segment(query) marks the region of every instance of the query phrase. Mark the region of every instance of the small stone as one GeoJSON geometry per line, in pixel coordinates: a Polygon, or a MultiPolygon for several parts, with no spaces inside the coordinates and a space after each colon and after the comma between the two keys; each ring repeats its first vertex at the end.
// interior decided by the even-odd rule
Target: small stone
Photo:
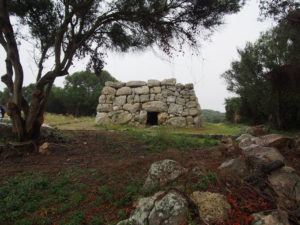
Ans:
{"type": "Polygon", "coordinates": [[[49,143],[47,142],[43,143],[39,148],[39,153],[43,155],[49,155],[50,153],[49,147],[49,143]]]}

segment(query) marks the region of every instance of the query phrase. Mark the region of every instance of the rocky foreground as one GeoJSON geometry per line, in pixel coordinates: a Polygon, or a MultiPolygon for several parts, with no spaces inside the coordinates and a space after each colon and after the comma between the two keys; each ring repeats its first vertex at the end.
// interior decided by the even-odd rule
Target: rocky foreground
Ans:
{"type": "MultiPolygon", "coordinates": [[[[275,207],[270,210],[255,213],[247,219],[247,224],[260,225],[285,225],[300,224],[300,178],[293,168],[289,167],[289,163],[281,153],[285,151],[300,151],[300,142],[294,139],[280,135],[273,134],[257,137],[247,134],[243,134],[235,140],[231,138],[227,138],[223,141],[227,151],[238,151],[240,155],[236,158],[229,159],[221,164],[218,169],[218,178],[228,185],[233,182],[248,186],[259,195],[273,199],[275,207]]],[[[191,170],[185,168],[177,162],[172,160],[166,159],[152,164],[149,170],[144,185],[144,189],[151,189],[156,188],[157,192],[153,195],[148,197],[140,198],[136,204],[135,209],[129,218],[118,223],[118,225],[180,225],[191,224],[190,215],[198,216],[202,224],[224,224],[232,210],[233,203],[229,204],[228,196],[224,196],[222,193],[212,192],[193,191],[192,193],[183,192],[177,180],[183,177],[192,177],[204,175],[198,167],[191,170]]],[[[233,224],[244,224],[242,222],[233,224]]],[[[244,196],[246,199],[251,196],[244,196]]]]}

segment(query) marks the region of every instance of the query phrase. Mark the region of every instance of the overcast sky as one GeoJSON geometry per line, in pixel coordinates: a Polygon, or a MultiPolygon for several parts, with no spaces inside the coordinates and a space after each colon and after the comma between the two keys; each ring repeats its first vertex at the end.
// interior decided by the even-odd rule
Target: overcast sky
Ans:
{"type": "MultiPolygon", "coordinates": [[[[167,78],[176,78],[178,82],[185,83],[194,83],[200,105],[204,109],[210,109],[224,111],[224,99],[232,94],[227,91],[225,81],[219,76],[224,72],[230,68],[230,63],[237,58],[237,48],[243,48],[247,41],[255,41],[259,36],[260,32],[264,31],[271,27],[271,23],[267,21],[263,22],[258,22],[259,12],[257,0],[251,0],[243,9],[240,13],[234,15],[226,16],[225,22],[208,40],[201,43],[201,47],[196,52],[186,47],[184,56],[174,56],[170,58],[160,51],[151,49],[144,52],[132,53],[108,53],[105,69],[111,73],[115,78],[121,81],[157,79],[161,80],[167,78]]],[[[21,49],[20,53],[25,73],[24,83],[28,84],[34,81],[36,69],[32,59],[34,52],[30,44],[24,44],[21,49]]],[[[85,69],[85,61],[81,62],[76,62],[69,72],[73,72],[85,69]]],[[[3,60],[5,55],[2,49],[0,51],[0,71],[5,71],[3,60]]],[[[54,83],[59,86],[63,86],[63,78],[60,78],[54,83]]],[[[0,82],[0,91],[5,86],[0,82]]]]}

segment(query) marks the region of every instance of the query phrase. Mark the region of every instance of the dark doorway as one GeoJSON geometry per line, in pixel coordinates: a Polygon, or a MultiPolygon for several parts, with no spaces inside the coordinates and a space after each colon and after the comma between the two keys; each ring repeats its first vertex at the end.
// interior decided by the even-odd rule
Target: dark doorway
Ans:
{"type": "Polygon", "coordinates": [[[154,126],[154,125],[158,125],[158,113],[156,112],[147,112],[147,125],[154,126]]]}

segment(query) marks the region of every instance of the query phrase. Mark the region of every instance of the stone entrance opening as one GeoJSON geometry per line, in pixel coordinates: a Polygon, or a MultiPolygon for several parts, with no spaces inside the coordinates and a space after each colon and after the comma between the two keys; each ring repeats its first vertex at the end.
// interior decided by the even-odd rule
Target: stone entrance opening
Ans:
{"type": "Polygon", "coordinates": [[[147,125],[151,126],[158,125],[158,112],[147,112],[147,125]]]}

